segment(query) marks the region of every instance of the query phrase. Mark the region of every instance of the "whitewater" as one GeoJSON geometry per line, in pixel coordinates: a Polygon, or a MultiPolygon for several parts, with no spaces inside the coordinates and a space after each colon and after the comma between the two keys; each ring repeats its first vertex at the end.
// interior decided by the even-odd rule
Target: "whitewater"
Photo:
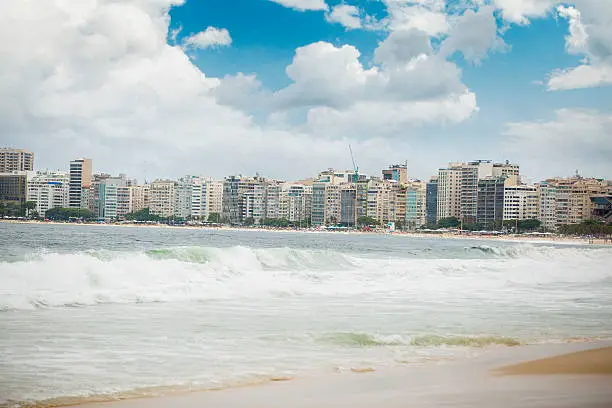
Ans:
{"type": "Polygon", "coordinates": [[[62,404],[89,398],[110,399],[219,388],[304,376],[367,370],[400,365],[439,364],[458,358],[470,358],[489,349],[536,343],[556,343],[612,338],[612,248],[582,245],[531,244],[495,241],[397,237],[388,235],[314,234],[241,231],[12,224],[0,223],[0,405],[15,406],[32,403],[62,404]]]}

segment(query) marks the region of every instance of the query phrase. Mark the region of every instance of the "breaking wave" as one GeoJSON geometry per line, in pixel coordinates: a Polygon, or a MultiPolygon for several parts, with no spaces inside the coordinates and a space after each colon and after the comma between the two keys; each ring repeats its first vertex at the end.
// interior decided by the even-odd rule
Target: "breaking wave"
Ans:
{"type": "Polygon", "coordinates": [[[566,247],[516,245],[501,247],[478,246],[469,248],[468,252],[485,253],[484,258],[459,252],[455,258],[386,257],[333,251],[286,248],[214,247],[180,247],[131,252],[101,250],[76,253],[45,253],[31,254],[18,262],[0,262],[0,310],[27,309],[46,307],[78,307],[106,303],[170,302],[311,295],[326,296],[345,296],[369,294],[406,297],[417,300],[462,299],[468,292],[493,299],[501,292],[506,293],[509,286],[518,291],[565,283],[577,285],[595,282],[612,282],[612,250],[605,248],[566,247]]]}
{"type": "Polygon", "coordinates": [[[376,335],[364,333],[335,333],[324,338],[323,340],[334,344],[346,346],[361,347],[398,346],[437,347],[445,346],[452,347],[467,347],[480,348],[494,345],[505,346],[515,346],[522,345],[520,341],[514,338],[494,336],[465,336],[453,335],[449,336],[431,335],[412,336],[408,337],[400,335],[376,335]]]}

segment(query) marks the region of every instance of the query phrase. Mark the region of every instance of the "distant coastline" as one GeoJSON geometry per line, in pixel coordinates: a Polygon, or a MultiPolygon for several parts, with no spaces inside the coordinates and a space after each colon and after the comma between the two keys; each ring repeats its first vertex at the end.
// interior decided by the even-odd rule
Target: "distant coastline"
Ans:
{"type": "Polygon", "coordinates": [[[240,227],[223,225],[215,226],[183,225],[172,225],[157,223],[107,223],[85,222],[68,222],[0,219],[0,223],[42,225],[70,225],[79,226],[145,228],[167,228],[215,231],[221,230],[230,231],[313,233],[324,234],[354,234],[377,235],[389,235],[419,238],[433,238],[479,240],[490,240],[512,242],[539,243],[564,244],[587,245],[601,245],[612,246],[612,238],[566,236],[554,234],[549,236],[544,236],[521,234],[490,235],[484,234],[474,234],[467,232],[439,232],[389,231],[381,229],[368,231],[356,230],[331,231],[312,228],[303,228],[299,229],[276,227],[240,227]]]}

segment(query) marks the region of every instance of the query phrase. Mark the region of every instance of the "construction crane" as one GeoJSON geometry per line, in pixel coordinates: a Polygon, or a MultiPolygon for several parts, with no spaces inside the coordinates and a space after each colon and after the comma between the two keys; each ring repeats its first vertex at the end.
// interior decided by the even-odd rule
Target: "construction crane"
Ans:
{"type": "Polygon", "coordinates": [[[353,167],[354,171],[353,177],[353,181],[355,184],[358,180],[358,167],[355,162],[353,153],[351,145],[349,143],[349,149],[351,157],[353,167]]]}
{"type": "Polygon", "coordinates": [[[355,188],[354,212],[354,227],[357,228],[358,226],[358,187],[357,183],[359,176],[358,166],[356,164],[353,153],[351,145],[349,143],[349,149],[353,166],[354,173],[353,174],[353,181],[355,188]]]}

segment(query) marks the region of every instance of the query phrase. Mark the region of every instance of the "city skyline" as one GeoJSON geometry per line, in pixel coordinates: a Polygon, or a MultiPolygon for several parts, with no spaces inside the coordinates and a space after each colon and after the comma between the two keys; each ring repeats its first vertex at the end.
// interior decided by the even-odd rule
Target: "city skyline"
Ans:
{"type": "Polygon", "coordinates": [[[327,169],[298,181],[269,178],[258,174],[254,176],[230,175],[220,180],[201,175],[185,175],[176,179],[165,177],[141,184],[126,174],[113,175],[104,171],[94,171],[92,158],[77,158],[69,162],[69,171],[40,171],[33,167],[35,154],[27,150],[2,148],[0,152],[0,202],[4,214],[28,214],[27,209],[35,211],[35,216],[46,217],[50,210],[64,214],[77,214],[87,209],[89,216],[105,222],[122,221],[139,218],[143,221],[181,220],[217,222],[233,225],[284,225],[298,223],[315,227],[338,226],[354,228],[365,222],[412,230],[436,225],[440,227],[460,223],[470,229],[485,228],[499,230],[510,222],[549,232],[590,220],[609,222],[612,215],[612,180],[582,177],[577,174],[570,178],[551,177],[537,183],[524,179],[519,163],[480,160],[448,163],[425,181],[410,176],[406,163],[382,167],[377,175],[363,174],[355,163],[352,170],[327,169]]]}
{"type": "Polygon", "coordinates": [[[230,173],[263,174],[295,180],[328,167],[352,168],[347,146],[351,143],[360,169],[372,175],[384,164],[408,161],[412,176],[424,179],[443,163],[481,158],[521,163],[524,174],[537,181],[549,176],[570,176],[577,170],[586,177],[611,177],[612,85],[611,41],[612,3],[595,0],[525,0],[518,2],[495,0],[444,1],[234,0],[223,2],[188,0],[134,0],[73,4],[52,0],[35,9],[14,1],[0,18],[0,33],[21,39],[0,46],[0,145],[25,146],[41,154],[36,167],[54,169],[79,156],[95,158],[99,168],[115,174],[124,172],[146,180],[204,172],[218,179],[230,173]]]}

